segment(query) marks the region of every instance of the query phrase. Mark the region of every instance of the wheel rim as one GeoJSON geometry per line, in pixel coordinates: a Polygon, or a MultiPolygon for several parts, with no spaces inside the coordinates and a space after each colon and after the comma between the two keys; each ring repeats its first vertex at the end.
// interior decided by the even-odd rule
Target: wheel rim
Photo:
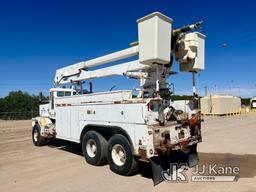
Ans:
{"type": "Polygon", "coordinates": [[[86,144],[86,149],[88,155],[90,155],[88,156],[92,158],[96,156],[97,150],[97,148],[95,140],[91,139],[89,139],[86,144]]]}
{"type": "Polygon", "coordinates": [[[112,157],[112,159],[116,165],[121,166],[123,166],[125,164],[126,160],[126,153],[124,147],[119,144],[115,144],[112,149],[111,153],[112,157]]]}
{"type": "Polygon", "coordinates": [[[37,129],[35,129],[33,134],[33,138],[35,142],[37,142],[39,138],[39,133],[37,129]]]}

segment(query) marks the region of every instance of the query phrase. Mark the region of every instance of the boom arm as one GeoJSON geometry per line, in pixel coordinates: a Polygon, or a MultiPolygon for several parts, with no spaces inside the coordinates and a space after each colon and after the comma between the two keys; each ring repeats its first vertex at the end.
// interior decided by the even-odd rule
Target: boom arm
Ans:
{"type": "Polygon", "coordinates": [[[65,84],[95,78],[100,78],[115,75],[122,75],[134,78],[138,78],[143,80],[146,75],[148,82],[156,87],[156,91],[159,91],[160,84],[165,84],[161,81],[165,81],[167,76],[163,76],[159,71],[164,70],[165,74],[169,74],[172,63],[171,55],[174,54],[177,60],[180,64],[181,71],[190,72],[199,71],[204,69],[204,40],[205,36],[196,32],[194,33],[188,32],[200,28],[201,22],[186,26],[179,29],[172,30],[172,19],[158,12],[156,12],[138,20],[138,33],[139,39],[138,44],[132,47],[90,60],[74,64],[57,70],[54,79],[55,84],[65,84]],[[91,68],[131,57],[138,55],[139,59],[137,60],[99,69],[93,70],[89,70],[91,68]]]}
{"type": "Polygon", "coordinates": [[[130,75],[130,72],[136,71],[149,69],[151,67],[147,65],[140,64],[138,60],[134,61],[112,66],[90,71],[83,70],[78,74],[74,76],[71,76],[63,78],[62,79],[59,83],[63,84],[71,82],[76,82],[89,79],[106,77],[109,76],[118,75],[122,76],[122,75],[132,76],[132,74],[130,75]]]}
{"type": "MultiPolygon", "coordinates": [[[[91,60],[85,61],[75,64],[59,69],[56,71],[55,80],[55,84],[62,84],[67,83],[67,81],[63,79],[69,79],[69,81],[70,83],[70,80],[77,81],[77,75],[81,77],[81,73],[82,71],[92,67],[94,67],[108,63],[116,61],[130,57],[138,54],[139,50],[138,46],[134,46],[136,47],[133,47],[116,52],[100,57],[96,58],[91,60]],[[76,80],[74,80],[72,79],[72,77],[73,75],[76,80]]],[[[81,80],[84,80],[80,78],[78,78],[81,80]]]]}

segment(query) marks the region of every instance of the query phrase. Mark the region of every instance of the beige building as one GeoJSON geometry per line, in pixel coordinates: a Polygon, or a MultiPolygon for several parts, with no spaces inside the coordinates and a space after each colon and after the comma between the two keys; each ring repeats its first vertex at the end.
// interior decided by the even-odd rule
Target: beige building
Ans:
{"type": "Polygon", "coordinates": [[[201,113],[207,115],[207,114],[218,115],[222,115],[236,113],[240,113],[241,111],[241,98],[233,96],[215,95],[212,95],[208,96],[201,98],[200,102],[201,106],[201,113]]]}

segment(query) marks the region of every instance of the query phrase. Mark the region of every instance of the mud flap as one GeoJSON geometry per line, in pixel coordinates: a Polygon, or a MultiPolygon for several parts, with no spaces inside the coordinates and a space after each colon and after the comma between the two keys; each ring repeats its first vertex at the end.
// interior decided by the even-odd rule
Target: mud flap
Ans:
{"type": "Polygon", "coordinates": [[[152,181],[153,179],[154,186],[162,182],[163,180],[164,182],[164,179],[162,175],[163,171],[167,171],[165,170],[169,169],[170,164],[167,163],[165,158],[154,158],[150,159],[150,160],[152,172],[152,181]]]}
{"type": "Polygon", "coordinates": [[[152,158],[150,160],[152,172],[152,178],[154,185],[154,186],[159,184],[160,183],[165,180],[163,176],[163,173],[167,171],[170,171],[170,167],[171,163],[180,164],[185,164],[189,166],[190,168],[198,164],[199,159],[198,156],[196,149],[192,149],[191,152],[187,153],[179,152],[172,154],[169,156],[158,157],[152,158]]]}
{"type": "Polygon", "coordinates": [[[198,154],[195,150],[195,152],[192,152],[188,154],[188,165],[190,168],[193,167],[198,164],[199,158],[198,159],[198,154]]]}

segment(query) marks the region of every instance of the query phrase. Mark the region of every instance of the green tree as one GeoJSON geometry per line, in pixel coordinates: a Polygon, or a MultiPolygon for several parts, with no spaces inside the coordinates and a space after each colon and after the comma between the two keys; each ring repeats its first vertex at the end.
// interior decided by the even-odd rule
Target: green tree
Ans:
{"type": "Polygon", "coordinates": [[[31,95],[25,92],[19,91],[14,91],[9,93],[6,97],[0,99],[0,119],[28,119],[34,116],[38,115],[39,107],[41,99],[42,100],[46,100],[47,98],[43,96],[31,95]]]}

